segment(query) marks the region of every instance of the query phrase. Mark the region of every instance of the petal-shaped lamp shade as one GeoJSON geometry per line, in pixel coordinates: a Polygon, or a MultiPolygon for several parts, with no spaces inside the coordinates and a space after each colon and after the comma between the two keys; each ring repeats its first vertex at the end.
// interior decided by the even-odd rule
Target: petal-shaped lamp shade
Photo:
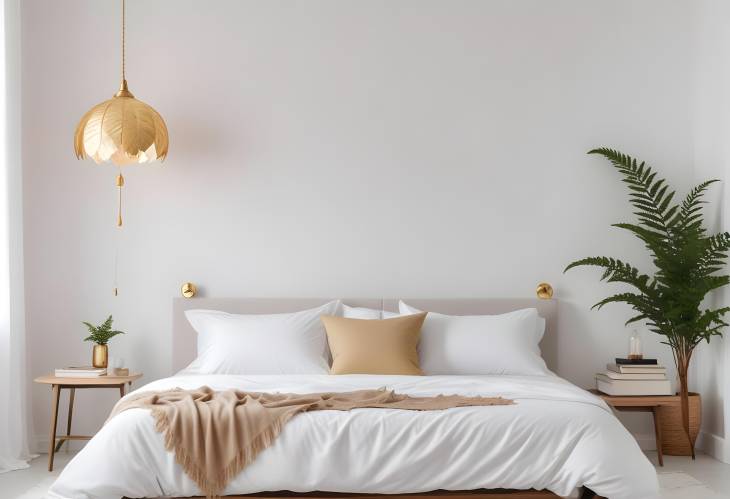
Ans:
{"type": "Polygon", "coordinates": [[[74,145],[77,158],[91,157],[97,163],[110,161],[116,165],[151,162],[157,160],[164,160],[168,151],[168,131],[162,116],[150,106],[135,98],[126,88],[126,81],[114,97],[95,106],[82,117],[76,129],[74,145]]]}

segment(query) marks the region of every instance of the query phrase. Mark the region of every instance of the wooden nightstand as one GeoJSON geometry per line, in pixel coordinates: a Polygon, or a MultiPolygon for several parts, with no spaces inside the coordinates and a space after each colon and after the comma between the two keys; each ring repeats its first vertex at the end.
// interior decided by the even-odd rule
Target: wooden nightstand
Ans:
{"type": "Polygon", "coordinates": [[[92,436],[76,435],[71,435],[71,428],[75,393],[75,389],[98,388],[119,388],[121,398],[125,395],[125,389],[127,385],[131,387],[132,382],[142,377],[142,373],[134,373],[127,376],[105,376],[90,378],[57,377],[53,375],[41,376],[35,379],[36,383],[52,385],[52,411],[49,440],[49,451],[48,470],[52,472],[55,452],[59,450],[64,442],[72,440],[89,440],[92,436]],[[56,437],[59,398],[61,389],[70,389],[66,436],[56,437]]]}
{"type": "Polygon", "coordinates": [[[679,403],[679,397],[675,395],[633,396],[613,396],[602,393],[595,389],[590,389],[589,392],[600,397],[609,405],[618,411],[633,412],[651,412],[653,415],[658,461],[659,465],[663,467],[662,434],[662,427],[659,416],[662,407],[675,405],[679,403]]]}

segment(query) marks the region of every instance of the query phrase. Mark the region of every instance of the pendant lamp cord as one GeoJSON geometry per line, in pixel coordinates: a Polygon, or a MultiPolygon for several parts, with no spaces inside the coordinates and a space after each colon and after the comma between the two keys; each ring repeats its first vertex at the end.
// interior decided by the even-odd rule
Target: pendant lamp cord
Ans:
{"type": "MultiPolygon", "coordinates": [[[[122,81],[121,88],[126,90],[126,0],[121,0],[122,15],[121,30],[121,71],[122,81]]],[[[118,267],[119,253],[120,235],[118,230],[115,237],[114,264],[113,295],[118,297],[118,267]]],[[[117,227],[121,228],[123,223],[121,214],[122,208],[122,189],[124,185],[124,180],[120,168],[115,183],[118,189],[118,206],[117,227]]]]}
{"type": "Polygon", "coordinates": [[[115,240],[114,256],[113,273],[113,294],[115,297],[118,296],[118,271],[119,249],[119,241],[120,237],[118,233],[114,236],[115,240]]]}
{"type": "Polygon", "coordinates": [[[125,35],[126,29],[126,1],[122,0],[122,22],[121,37],[122,53],[121,64],[122,82],[126,81],[125,61],[126,57],[126,39],[125,35]]]}

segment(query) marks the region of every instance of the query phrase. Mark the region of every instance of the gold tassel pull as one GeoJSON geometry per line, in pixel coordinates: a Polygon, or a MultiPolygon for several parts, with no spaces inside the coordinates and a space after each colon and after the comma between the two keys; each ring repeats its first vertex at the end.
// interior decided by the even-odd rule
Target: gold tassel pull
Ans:
{"type": "Polygon", "coordinates": [[[118,211],[117,226],[120,227],[123,225],[122,220],[122,188],[124,185],[124,179],[121,173],[116,177],[116,185],[118,188],[118,211]]]}

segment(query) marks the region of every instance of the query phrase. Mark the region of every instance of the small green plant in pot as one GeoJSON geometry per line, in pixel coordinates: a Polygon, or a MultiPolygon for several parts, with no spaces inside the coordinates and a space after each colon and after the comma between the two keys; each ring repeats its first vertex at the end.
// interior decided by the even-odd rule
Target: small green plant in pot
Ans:
{"type": "Polygon", "coordinates": [[[693,352],[702,339],[709,343],[712,336],[721,336],[723,327],[728,326],[723,317],[730,308],[702,308],[702,302],[708,293],[729,284],[730,276],[719,273],[725,269],[730,242],[730,232],[707,235],[702,212],[703,196],[709,186],[719,180],[709,180],[694,187],[680,203],[672,203],[676,192],[647,165],[615,150],[600,147],[588,153],[602,155],[617,169],[629,190],[629,199],[639,223],[618,223],[613,226],[629,231],[641,240],[651,255],[655,269],[653,275],[643,273],[630,264],[614,258],[601,256],[584,258],[568,265],[565,271],[578,266],[597,266],[603,269],[602,280],[627,284],[635,289],[607,297],[592,307],[599,309],[610,303],[627,303],[637,314],[625,323],[644,321],[651,331],[664,337],[663,343],[671,347],[679,376],[682,423],[694,459],[695,437],[690,433],[689,412],[688,371],[693,352]]]}
{"type": "Polygon", "coordinates": [[[91,341],[95,343],[92,356],[92,365],[95,367],[106,368],[108,364],[108,343],[110,339],[119,334],[125,334],[121,331],[112,329],[113,319],[111,315],[100,325],[96,326],[88,322],[83,322],[89,331],[90,335],[83,340],[86,341],[91,341]]]}

